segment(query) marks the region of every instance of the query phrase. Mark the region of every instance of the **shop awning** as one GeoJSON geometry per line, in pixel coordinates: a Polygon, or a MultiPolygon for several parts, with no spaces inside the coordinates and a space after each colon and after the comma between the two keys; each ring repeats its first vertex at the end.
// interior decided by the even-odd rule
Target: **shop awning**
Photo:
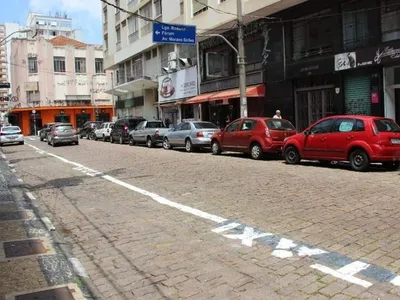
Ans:
{"type": "MultiPolygon", "coordinates": [[[[240,90],[238,89],[229,89],[231,90],[220,91],[222,92],[211,93],[207,93],[196,96],[186,101],[185,104],[194,104],[206,102],[210,101],[225,100],[236,98],[240,98],[240,90]]],[[[260,97],[264,97],[265,95],[265,86],[262,84],[259,85],[247,87],[246,92],[246,96],[249,98],[260,97]]]]}

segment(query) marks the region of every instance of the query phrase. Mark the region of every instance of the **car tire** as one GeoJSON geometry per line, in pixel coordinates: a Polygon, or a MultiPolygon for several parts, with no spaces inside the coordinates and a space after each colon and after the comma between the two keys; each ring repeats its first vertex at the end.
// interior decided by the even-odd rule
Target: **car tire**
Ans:
{"type": "Polygon", "coordinates": [[[259,160],[262,159],[264,154],[262,148],[259,143],[254,143],[250,148],[250,154],[251,158],[255,160],[259,160]]]}
{"type": "Polygon", "coordinates": [[[146,143],[148,148],[153,148],[153,143],[150,137],[148,137],[146,143]]]}
{"type": "Polygon", "coordinates": [[[43,142],[44,140],[44,138],[42,137],[40,137],[40,141],[43,142]]]}
{"type": "Polygon", "coordinates": [[[213,156],[214,155],[220,155],[222,152],[220,145],[218,141],[213,141],[211,144],[211,148],[213,156]]]}
{"type": "Polygon", "coordinates": [[[104,142],[106,142],[107,139],[106,138],[104,134],[103,133],[102,140],[104,142]]]}
{"type": "Polygon", "coordinates": [[[360,149],[355,149],[357,150],[352,151],[349,157],[349,160],[351,168],[355,171],[362,172],[367,171],[370,165],[370,160],[367,154],[364,150],[360,149]]]}
{"type": "Polygon", "coordinates": [[[169,142],[168,138],[164,138],[163,141],[163,148],[166,150],[171,150],[172,148],[169,142]]]}
{"type": "Polygon", "coordinates": [[[114,143],[114,140],[111,134],[110,136],[110,143],[114,144],[112,143],[114,143]]]}
{"type": "Polygon", "coordinates": [[[75,143],[75,145],[79,145],[79,141],[78,139],[75,143]]]}
{"type": "Polygon", "coordinates": [[[54,147],[57,145],[55,143],[53,139],[51,142],[51,146],[54,147]]]}
{"type": "Polygon", "coordinates": [[[190,138],[186,139],[185,144],[185,148],[186,152],[192,152],[193,150],[193,145],[190,139],[188,139],[190,138]]]}
{"type": "Polygon", "coordinates": [[[381,164],[383,165],[383,167],[388,170],[391,171],[395,171],[399,169],[400,167],[400,162],[385,162],[381,164]]]}
{"type": "Polygon", "coordinates": [[[301,160],[300,155],[297,149],[293,146],[290,146],[286,148],[284,152],[284,157],[287,164],[299,164],[301,160]]]}
{"type": "Polygon", "coordinates": [[[79,135],[79,138],[82,139],[83,139],[83,135],[79,135]]]}

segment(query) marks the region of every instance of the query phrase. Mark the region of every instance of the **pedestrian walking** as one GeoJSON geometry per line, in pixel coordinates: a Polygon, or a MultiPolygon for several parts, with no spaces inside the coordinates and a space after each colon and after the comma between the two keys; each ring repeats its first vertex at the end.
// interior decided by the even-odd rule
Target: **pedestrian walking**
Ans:
{"type": "Polygon", "coordinates": [[[276,114],[272,117],[275,119],[282,119],[281,112],[280,110],[276,110],[276,114]]]}

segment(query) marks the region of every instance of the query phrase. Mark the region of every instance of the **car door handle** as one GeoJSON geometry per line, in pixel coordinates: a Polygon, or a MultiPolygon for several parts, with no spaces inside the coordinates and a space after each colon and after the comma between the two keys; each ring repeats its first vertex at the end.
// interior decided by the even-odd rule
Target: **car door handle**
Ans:
{"type": "Polygon", "coordinates": [[[349,140],[354,138],[354,136],[347,136],[346,139],[349,140]]]}

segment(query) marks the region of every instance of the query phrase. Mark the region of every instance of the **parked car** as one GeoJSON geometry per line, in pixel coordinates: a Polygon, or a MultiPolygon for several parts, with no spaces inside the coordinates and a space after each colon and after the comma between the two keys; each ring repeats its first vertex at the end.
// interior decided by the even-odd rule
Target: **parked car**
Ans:
{"type": "Polygon", "coordinates": [[[281,153],[284,139],[297,133],[295,127],[288,121],[289,120],[257,117],[258,118],[240,118],[227,125],[226,128],[219,131],[212,137],[211,148],[213,154],[218,155],[225,151],[245,153],[249,153],[253,159],[261,159],[265,153],[281,153]]]}
{"type": "Polygon", "coordinates": [[[211,142],[211,138],[219,129],[216,125],[210,122],[202,121],[191,121],[187,122],[183,122],[178,125],[174,128],[166,133],[163,140],[163,148],[167,150],[176,147],[185,147],[186,151],[190,152],[196,149],[210,147],[211,142]]]}
{"type": "Polygon", "coordinates": [[[400,127],[393,119],[369,116],[358,116],[344,115],[324,118],[315,123],[302,132],[285,140],[284,147],[284,155],[285,159],[288,164],[298,164],[303,159],[318,160],[323,164],[328,164],[332,161],[349,161],[352,169],[356,171],[366,171],[372,162],[377,163],[382,163],[385,168],[394,170],[399,168],[400,164],[400,127]]]}
{"type": "Polygon", "coordinates": [[[55,124],[56,123],[46,123],[40,131],[39,135],[40,139],[40,141],[44,141],[45,138],[47,141],[47,135],[50,130],[51,126],[55,124]]]}
{"type": "Polygon", "coordinates": [[[138,124],[144,121],[146,121],[146,119],[142,117],[125,117],[116,121],[111,132],[110,137],[110,142],[113,143],[117,141],[121,144],[128,142],[129,138],[129,133],[136,128],[138,124]]]}
{"type": "Polygon", "coordinates": [[[2,146],[5,144],[12,144],[17,143],[23,145],[24,143],[24,137],[20,128],[21,127],[15,126],[2,126],[0,129],[0,146],[2,146]]]}
{"type": "Polygon", "coordinates": [[[144,121],[138,124],[138,125],[134,130],[130,132],[129,137],[129,145],[142,144],[146,144],[150,148],[157,144],[162,143],[164,136],[169,130],[164,123],[160,120],[154,120],[150,121],[144,121]]]}
{"type": "Polygon", "coordinates": [[[94,140],[101,139],[105,142],[105,141],[109,140],[111,131],[114,124],[114,122],[103,122],[98,128],[94,130],[95,137],[94,140]]]}
{"type": "Polygon", "coordinates": [[[89,121],[85,123],[82,128],[78,129],[78,133],[80,138],[82,139],[82,138],[86,137],[87,139],[94,138],[94,130],[98,128],[103,122],[99,121],[89,121]]]}
{"type": "Polygon", "coordinates": [[[48,134],[47,140],[48,144],[54,147],[60,144],[73,144],[78,145],[79,143],[79,138],[77,132],[71,123],[56,123],[52,125],[48,134]]]}

